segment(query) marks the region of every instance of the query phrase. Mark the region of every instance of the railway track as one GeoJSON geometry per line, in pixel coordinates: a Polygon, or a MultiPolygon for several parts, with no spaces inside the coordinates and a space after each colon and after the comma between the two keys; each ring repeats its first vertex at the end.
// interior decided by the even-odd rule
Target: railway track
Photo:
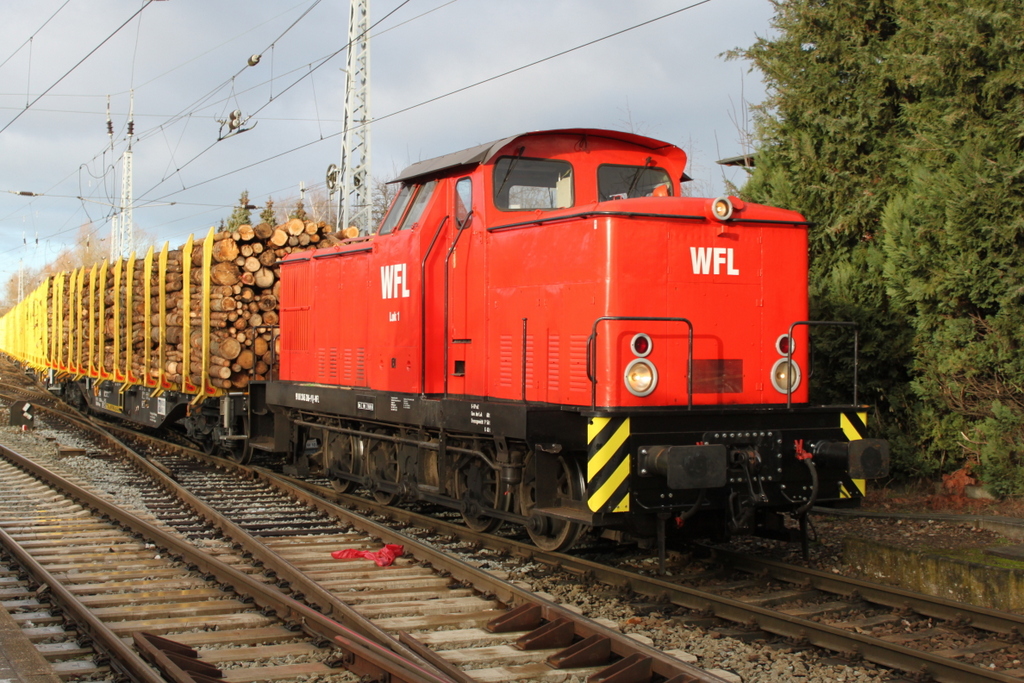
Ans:
{"type": "Polygon", "coordinates": [[[329,681],[355,680],[342,665],[361,675],[379,676],[386,673],[394,680],[438,682],[446,679],[414,662],[404,661],[259,581],[259,569],[226,544],[200,549],[7,449],[0,449],[0,494],[6,502],[0,521],[0,539],[9,562],[16,563],[26,575],[7,582],[4,604],[30,639],[49,641],[36,646],[44,656],[62,661],[56,666],[62,676],[96,675],[111,670],[137,681],[155,683],[163,678],[149,663],[173,680],[182,680],[183,671],[237,683],[289,680],[315,675],[329,681]]]}
{"type": "Polygon", "coordinates": [[[172,453],[165,444],[162,453],[148,453],[154,463],[138,460],[129,465],[113,458],[104,464],[104,469],[124,468],[118,479],[139,489],[150,514],[207,549],[213,541],[210,526],[215,526],[242,556],[250,556],[267,580],[365,637],[448,679],[460,681],[562,680],[569,675],[597,681],[722,681],[716,675],[702,671],[512,585],[502,579],[386,529],[361,516],[320,501],[284,483],[267,480],[253,472],[223,470],[226,463],[207,458],[205,467],[190,456],[172,453]],[[366,562],[339,562],[330,557],[331,550],[378,548],[384,543],[402,544],[406,554],[385,569],[366,562]],[[184,512],[175,499],[186,500],[190,509],[184,512]],[[177,478],[188,490],[179,489],[177,478]]]}
{"type": "Polygon", "coordinates": [[[632,591],[664,605],[685,608],[695,616],[682,622],[704,623],[710,615],[740,626],[730,634],[747,639],[769,634],[830,650],[852,661],[866,660],[928,680],[960,682],[1024,680],[1024,646],[1019,635],[1024,632],[1024,617],[861,580],[716,548],[706,549],[714,564],[669,578],[661,578],[578,555],[546,552],[526,543],[491,535],[480,535],[459,525],[409,511],[381,506],[369,500],[335,492],[331,488],[267,472],[262,476],[285,479],[308,490],[311,494],[361,508],[365,513],[389,516],[398,523],[431,529],[438,534],[478,544],[495,552],[527,558],[624,591],[632,591]],[[1018,664],[994,670],[982,661],[997,658],[1018,664]]]}
{"type": "MultiPolygon", "coordinates": [[[[270,490],[287,491],[290,498],[278,511],[284,518],[314,525],[318,516],[335,514],[330,500],[364,511],[364,515],[388,517],[404,526],[413,525],[499,553],[516,555],[566,570],[580,577],[651,597],[656,601],[697,612],[700,620],[712,616],[740,624],[750,638],[764,632],[835,651],[853,660],[864,659],[927,679],[946,681],[1017,681],[1024,678],[1024,667],[1003,666],[996,669],[971,662],[999,659],[1020,664],[1024,656],[1018,637],[1024,622],[1019,616],[935,598],[877,584],[719,550],[710,551],[727,571],[718,568],[690,573],[670,581],[576,556],[546,552],[515,540],[473,532],[466,527],[412,512],[378,505],[373,501],[336,492],[330,487],[206,457],[225,478],[231,470],[247,478],[253,501],[263,504],[270,490]]],[[[195,464],[198,453],[186,456],[169,454],[151,456],[177,478],[199,477],[203,467],[195,464]]],[[[506,604],[515,604],[517,597],[461,577],[461,567],[451,576],[506,604]]],[[[268,540],[268,545],[296,544],[291,531],[267,527],[256,531],[280,540],[268,540]]],[[[309,578],[324,581],[329,570],[296,556],[309,578]]],[[[472,656],[450,648],[454,640],[441,644],[430,636],[422,636],[422,644],[448,647],[447,656],[456,661],[472,656]]],[[[251,504],[234,502],[220,494],[206,494],[221,507],[239,509],[251,504]]],[[[333,586],[342,590],[371,584],[365,574],[333,586]]],[[[479,622],[450,634],[471,639],[481,635],[479,622]]],[[[209,491],[224,491],[238,486],[227,479],[205,485],[209,491]]],[[[380,529],[372,534],[382,542],[410,542],[380,529]]],[[[314,550],[317,543],[308,543],[301,552],[314,550]]],[[[489,655],[510,654],[504,650],[489,650],[489,655]]],[[[416,549],[417,558],[427,551],[416,549]]],[[[292,589],[291,578],[283,580],[292,589]]]]}

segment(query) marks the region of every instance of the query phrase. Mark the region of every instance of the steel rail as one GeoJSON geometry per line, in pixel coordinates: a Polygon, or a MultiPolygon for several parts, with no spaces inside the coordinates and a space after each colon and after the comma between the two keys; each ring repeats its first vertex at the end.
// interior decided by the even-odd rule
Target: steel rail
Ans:
{"type": "Polygon", "coordinates": [[[416,662],[405,660],[377,643],[313,609],[202,551],[188,542],[121,509],[6,447],[0,446],[0,453],[25,471],[59,489],[85,506],[142,535],[164,552],[179,557],[188,564],[230,586],[243,598],[251,598],[260,607],[273,610],[279,618],[296,625],[310,635],[325,638],[341,648],[347,657],[349,670],[361,675],[378,676],[389,674],[394,681],[405,681],[409,683],[440,683],[449,679],[416,662]]]}
{"type": "MultiPolygon", "coordinates": [[[[416,651],[406,646],[307,576],[290,562],[272,550],[236,523],[228,519],[213,507],[176,482],[163,468],[141,456],[128,446],[105,430],[87,421],[83,426],[92,430],[128,456],[133,464],[153,479],[169,494],[180,499],[195,511],[197,515],[216,528],[277,576],[279,584],[285,583],[306,601],[311,602],[323,609],[323,614],[335,619],[349,629],[407,659],[416,662],[425,669],[434,669],[436,674],[443,674],[435,666],[421,657],[416,651]]],[[[235,463],[218,458],[221,468],[235,463]]]]}
{"type": "MultiPolygon", "coordinates": [[[[47,586],[52,598],[69,617],[75,622],[77,627],[93,641],[93,645],[108,658],[111,667],[136,683],[164,683],[164,679],[150,667],[108,627],[98,618],[70,591],[27,551],[23,548],[4,530],[0,528],[0,544],[15,561],[30,574],[37,583],[47,586]]],[[[6,455],[6,449],[2,449],[6,455]]]]}
{"type": "Polygon", "coordinates": [[[946,620],[956,620],[965,621],[975,628],[1001,634],[1024,633],[1024,616],[983,607],[969,605],[937,596],[931,596],[895,587],[886,586],[850,577],[843,577],[808,568],[799,567],[768,559],[751,557],[734,551],[715,548],[712,552],[733,566],[754,572],[765,572],[783,581],[805,585],[830,593],[859,598],[865,601],[889,607],[908,609],[925,616],[946,620]]]}
{"type": "MultiPolygon", "coordinates": [[[[456,580],[471,585],[507,605],[535,605],[542,620],[549,622],[568,620],[575,624],[576,637],[584,640],[601,638],[609,641],[611,652],[625,663],[631,663],[640,657],[650,661],[651,672],[673,683],[725,683],[722,678],[692,666],[532,593],[430,546],[371,520],[353,511],[336,505],[310,492],[306,487],[294,484],[291,480],[264,469],[209,455],[129,430],[115,427],[115,431],[131,434],[132,438],[154,441],[164,447],[172,446],[199,460],[258,479],[278,490],[332,517],[379,538],[385,543],[401,544],[410,550],[412,554],[447,572],[456,580]]],[[[445,680],[453,679],[454,673],[444,669],[442,663],[415,654],[419,648],[405,646],[413,639],[407,638],[398,644],[401,651],[409,650],[415,662],[423,661],[423,667],[439,671],[445,680]]],[[[293,587],[311,582],[298,570],[270,550],[266,550],[269,561],[282,568],[282,576],[295,577],[293,587]]],[[[87,420],[88,428],[117,444],[119,448],[130,449],[104,429],[87,420]]],[[[221,515],[209,508],[218,521],[214,524],[230,537],[229,524],[221,525],[221,515]]],[[[163,480],[173,482],[156,464],[146,461],[147,471],[160,471],[163,480]]],[[[61,419],[79,420],[61,412],[45,409],[61,419]]],[[[310,589],[310,594],[316,595],[324,592],[319,586],[310,589]]],[[[251,539],[254,544],[262,545],[257,539],[251,539]]],[[[340,603],[332,595],[332,603],[340,603]]]]}
{"type": "Polygon", "coordinates": [[[533,604],[539,606],[542,618],[550,623],[563,618],[576,624],[576,634],[582,638],[601,637],[611,642],[611,652],[625,659],[638,654],[651,659],[653,672],[670,680],[677,676],[686,676],[690,678],[679,680],[722,681],[718,677],[685,664],[674,658],[553,602],[547,600],[422,542],[375,522],[360,514],[337,505],[293,483],[286,478],[264,469],[235,465],[240,468],[253,470],[259,478],[279,490],[286,492],[313,507],[332,516],[341,516],[357,528],[370,531],[387,543],[396,543],[412,549],[412,554],[450,573],[455,579],[469,584],[484,592],[493,594],[504,604],[519,606],[533,604]]]}
{"type": "MultiPolygon", "coordinates": [[[[585,576],[606,584],[667,600],[673,604],[742,624],[755,625],[765,631],[893,668],[953,683],[1020,682],[1018,678],[892,643],[873,637],[688,587],[562,553],[544,551],[534,546],[509,539],[474,532],[466,527],[416,513],[380,505],[372,501],[280,475],[272,476],[335,500],[341,500],[377,514],[386,514],[406,523],[419,525],[496,550],[514,554],[585,576]]],[[[788,581],[811,584],[825,591],[860,597],[869,602],[918,610],[923,614],[961,620],[983,629],[1001,633],[1024,632],[1024,617],[895,588],[742,555],[744,568],[750,571],[776,571],[788,581]]],[[[741,556],[725,551],[717,551],[723,556],[741,556]]]]}

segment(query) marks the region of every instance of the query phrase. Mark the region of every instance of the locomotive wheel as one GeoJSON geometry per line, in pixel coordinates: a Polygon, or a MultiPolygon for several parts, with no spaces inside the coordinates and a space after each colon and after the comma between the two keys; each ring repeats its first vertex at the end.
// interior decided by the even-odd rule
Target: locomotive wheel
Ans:
{"type": "MultiPolygon", "coordinates": [[[[583,524],[532,514],[536,501],[536,472],[533,461],[533,452],[526,459],[523,479],[519,487],[520,513],[529,518],[527,530],[533,543],[543,550],[551,552],[566,550],[575,544],[586,528],[583,524]]],[[[578,464],[559,455],[559,470],[557,482],[557,490],[560,497],[575,500],[582,500],[585,487],[583,473],[578,464]]]]}
{"type": "Polygon", "coordinates": [[[247,443],[243,445],[237,445],[232,448],[221,448],[220,456],[246,466],[252,460],[253,452],[247,443]]]}
{"type": "Polygon", "coordinates": [[[358,482],[350,479],[338,479],[331,476],[331,470],[334,469],[353,474],[357,473],[356,463],[360,460],[363,454],[363,440],[347,434],[330,433],[325,430],[325,469],[332,487],[339,493],[347,493],[358,487],[358,482]]]}
{"type": "MultiPolygon", "coordinates": [[[[395,443],[379,440],[370,440],[366,450],[367,472],[374,481],[398,484],[400,481],[400,468],[398,460],[397,447],[395,443]]],[[[374,490],[372,494],[375,501],[383,505],[391,505],[399,499],[399,493],[381,490],[374,490]]]]}
{"type": "MultiPolygon", "coordinates": [[[[241,441],[236,441],[232,453],[229,457],[234,460],[243,465],[247,465],[252,460],[253,454],[253,450],[250,445],[248,439],[241,441]]],[[[245,434],[250,434],[249,418],[246,415],[243,419],[243,428],[245,434]]]]}
{"type": "Polygon", "coordinates": [[[505,511],[510,508],[511,496],[503,491],[498,479],[498,472],[476,459],[461,467],[456,475],[453,496],[463,502],[462,517],[466,526],[472,530],[481,533],[493,532],[501,526],[502,520],[476,513],[481,505],[505,511]]]}

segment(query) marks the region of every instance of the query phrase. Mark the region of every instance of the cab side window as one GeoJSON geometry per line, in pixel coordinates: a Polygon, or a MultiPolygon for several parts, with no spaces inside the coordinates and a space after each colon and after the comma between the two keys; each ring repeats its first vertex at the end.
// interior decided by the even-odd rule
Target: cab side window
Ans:
{"type": "Polygon", "coordinates": [[[459,180],[456,185],[455,206],[455,216],[457,225],[461,227],[465,224],[472,210],[472,182],[471,178],[467,177],[459,180]]]}
{"type": "Polygon", "coordinates": [[[419,187],[411,206],[407,215],[400,225],[399,229],[408,229],[417,223],[420,219],[426,206],[433,194],[435,188],[437,184],[437,180],[433,180],[419,187]]]}

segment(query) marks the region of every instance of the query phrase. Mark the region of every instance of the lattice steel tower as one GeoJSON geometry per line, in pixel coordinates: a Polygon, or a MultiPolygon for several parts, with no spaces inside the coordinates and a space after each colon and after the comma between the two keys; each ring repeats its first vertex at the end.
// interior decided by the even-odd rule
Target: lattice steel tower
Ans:
{"type": "MultiPolygon", "coordinates": [[[[119,206],[111,221],[111,247],[110,256],[112,261],[120,258],[132,250],[134,241],[133,226],[132,144],[134,132],[134,95],[132,91],[129,118],[127,126],[127,146],[122,158],[123,163],[122,170],[121,197],[119,206]]],[[[112,139],[113,131],[108,102],[108,132],[112,139]]]]}
{"type": "Polygon", "coordinates": [[[343,138],[340,168],[339,229],[355,225],[363,235],[372,229],[372,203],[370,137],[370,97],[369,0],[351,0],[349,25],[343,138]]]}

